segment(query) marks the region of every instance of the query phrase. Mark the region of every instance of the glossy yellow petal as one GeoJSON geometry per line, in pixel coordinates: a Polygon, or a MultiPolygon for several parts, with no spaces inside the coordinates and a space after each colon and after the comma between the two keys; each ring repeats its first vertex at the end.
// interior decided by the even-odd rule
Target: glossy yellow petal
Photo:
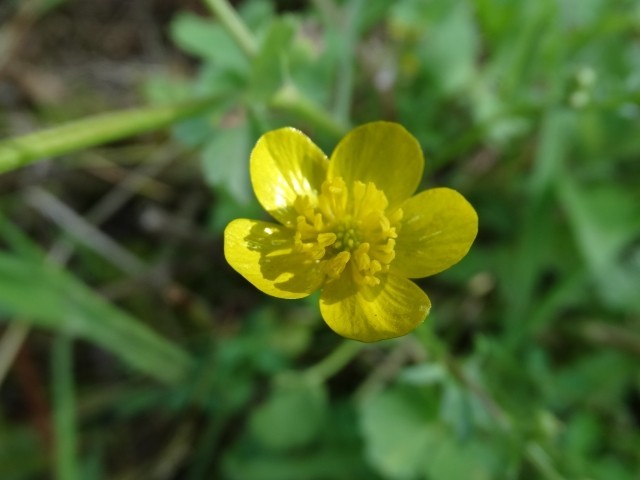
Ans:
{"type": "Polygon", "coordinates": [[[478,228],[478,218],[474,209],[464,197],[456,191],[448,188],[434,188],[422,192],[402,203],[403,216],[401,220],[395,247],[396,256],[390,266],[393,273],[410,278],[420,278],[438,273],[450,267],[462,259],[469,250],[477,234],[478,228]]]}
{"type": "Polygon", "coordinates": [[[325,180],[328,162],[324,153],[303,133],[291,127],[286,127],[266,133],[258,141],[251,154],[250,161],[250,175],[254,191],[259,202],[275,219],[288,226],[294,225],[296,216],[292,205],[298,195],[311,195],[320,190],[321,184],[325,180]]]}
{"type": "Polygon", "coordinates": [[[349,187],[356,180],[364,183],[373,182],[377,188],[383,191],[392,207],[410,197],[415,191],[422,177],[424,165],[424,160],[421,148],[417,140],[400,124],[379,121],[366,124],[354,129],[341,140],[332,154],[329,166],[329,178],[342,177],[349,187]]]}
{"type": "Polygon", "coordinates": [[[224,234],[224,251],[227,262],[239,273],[264,293],[281,298],[292,299],[305,297],[320,287],[324,277],[317,264],[309,255],[294,251],[294,231],[277,224],[243,219],[238,219],[231,222],[226,228],[224,234]]]}
{"type": "Polygon", "coordinates": [[[356,288],[347,275],[343,275],[340,280],[328,283],[321,294],[320,309],[325,322],[337,333],[345,337],[365,342],[372,342],[401,336],[410,332],[426,318],[431,305],[428,296],[412,281],[388,274],[378,286],[356,288]]]}

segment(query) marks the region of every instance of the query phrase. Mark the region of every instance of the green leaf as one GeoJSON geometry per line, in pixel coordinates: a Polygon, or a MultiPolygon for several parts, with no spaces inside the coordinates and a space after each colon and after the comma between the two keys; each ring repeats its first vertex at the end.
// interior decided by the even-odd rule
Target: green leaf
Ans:
{"type": "MultiPolygon", "coordinates": [[[[480,400],[478,395],[464,386],[456,379],[448,377],[444,385],[440,417],[460,438],[467,438],[480,427],[488,429],[495,425],[486,406],[480,400]]],[[[480,368],[477,364],[470,361],[461,366],[465,376],[484,389],[484,383],[480,372],[480,368]]]]}
{"type": "MultiPolygon", "coordinates": [[[[542,0],[537,2],[520,2],[514,9],[513,16],[505,25],[508,33],[497,46],[497,50],[492,56],[492,60],[488,68],[492,76],[500,82],[500,89],[507,100],[512,100],[528,88],[531,77],[535,67],[544,66],[541,57],[542,38],[550,38],[555,46],[563,45],[563,39],[558,38],[559,29],[553,20],[557,17],[557,2],[542,0]],[[541,37],[540,32],[544,32],[546,37],[541,37]]],[[[549,81],[556,82],[562,81],[564,76],[557,74],[549,77],[549,81]]]]}
{"type": "Polygon", "coordinates": [[[468,2],[449,2],[441,0],[426,2],[418,0],[394,2],[390,14],[390,27],[396,36],[417,42],[417,54],[428,73],[435,81],[444,96],[453,95],[469,87],[476,74],[476,60],[479,48],[478,34],[472,10],[468,2]]]}
{"type": "Polygon", "coordinates": [[[403,369],[398,378],[403,383],[410,385],[422,386],[436,384],[440,384],[447,379],[447,372],[441,364],[435,363],[421,363],[421,364],[409,366],[403,369]]]}
{"type": "Polygon", "coordinates": [[[259,99],[268,100],[279,88],[285,81],[284,75],[288,62],[289,50],[296,26],[292,17],[281,17],[271,24],[266,36],[252,65],[250,93],[259,99]]]}
{"type": "Polygon", "coordinates": [[[569,149],[575,138],[575,113],[567,109],[550,109],[543,118],[540,135],[538,148],[535,159],[535,163],[531,178],[531,186],[535,201],[539,201],[549,190],[562,170],[569,149]]]}
{"type": "Polygon", "coordinates": [[[242,459],[237,455],[225,457],[225,466],[226,478],[233,480],[325,480],[329,479],[336,480],[371,479],[371,472],[363,468],[358,461],[357,451],[350,450],[344,451],[324,448],[320,451],[312,450],[289,455],[277,454],[255,454],[242,459]]]}
{"type": "Polygon", "coordinates": [[[69,273],[48,263],[32,262],[8,253],[0,253],[0,312],[4,317],[11,316],[17,321],[27,322],[33,325],[88,340],[106,349],[130,366],[167,383],[178,383],[190,373],[193,361],[187,353],[123,311],[106,302],[69,273]]]}
{"type": "Polygon", "coordinates": [[[265,25],[269,24],[273,19],[275,15],[274,8],[274,3],[270,0],[249,0],[241,3],[238,8],[238,12],[240,16],[251,30],[255,31],[264,29],[265,25]]]}
{"type": "Polygon", "coordinates": [[[613,408],[623,396],[624,392],[632,382],[636,364],[631,363],[622,355],[616,352],[605,352],[594,354],[575,360],[572,364],[560,369],[549,381],[553,383],[548,386],[554,406],[561,409],[566,409],[579,404],[587,397],[592,405],[607,405],[613,408]],[[610,374],[616,372],[615,376],[610,374]]]}
{"type": "Polygon", "coordinates": [[[579,411],[572,415],[570,419],[566,422],[566,426],[563,432],[563,442],[566,446],[566,449],[577,458],[584,456],[586,458],[596,450],[598,446],[599,440],[603,438],[603,427],[598,420],[596,416],[583,411],[579,411]]]}
{"type": "Polygon", "coordinates": [[[247,204],[252,198],[248,169],[250,148],[250,127],[246,122],[240,125],[215,132],[212,139],[207,143],[202,152],[202,165],[207,183],[211,186],[225,190],[237,203],[247,204]]]}
{"type": "MultiPolygon", "coordinates": [[[[395,387],[371,399],[364,404],[361,410],[361,426],[365,438],[367,458],[385,478],[402,479],[426,478],[432,480],[468,479],[485,480],[494,479],[504,465],[501,451],[478,436],[470,436],[473,432],[468,432],[464,441],[455,436],[451,430],[436,420],[438,401],[435,389],[421,389],[401,387],[395,387]]],[[[447,404],[452,398],[444,397],[440,408],[457,408],[447,404]]]]}
{"type": "Polygon", "coordinates": [[[37,475],[46,464],[46,455],[42,448],[41,439],[37,438],[34,429],[20,426],[6,425],[0,420],[0,478],[6,479],[17,480],[37,478],[37,475]]]}
{"type": "Polygon", "coordinates": [[[451,9],[445,16],[438,21],[433,23],[426,36],[422,48],[424,57],[430,71],[436,78],[444,94],[449,95],[454,94],[468,87],[476,74],[476,59],[478,52],[478,36],[471,9],[466,2],[453,2],[451,9]]]}
{"type": "Polygon", "coordinates": [[[4,218],[0,213],[0,238],[6,242],[10,250],[12,250],[18,255],[22,257],[27,258],[35,262],[43,261],[45,258],[44,252],[34,244],[32,240],[20,229],[12,222],[4,218]]]}
{"type": "Polygon", "coordinates": [[[367,401],[361,408],[361,428],[365,441],[367,460],[384,476],[393,479],[408,479],[415,478],[423,471],[425,460],[431,457],[441,440],[440,426],[436,423],[436,403],[433,391],[405,388],[393,388],[367,401]]]}
{"type": "Polygon", "coordinates": [[[213,20],[200,17],[192,13],[181,12],[172,20],[170,27],[170,34],[173,41],[184,51],[205,60],[210,61],[221,68],[242,71],[246,71],[249,67],[249,63],[242,51],[222,26],[213,20]]]}
{"type": "Polygon", "coordinates": [[[274,389],[266,402],[259,406],[254,412],[250,420],[250,428],[254,435],[265,447],[275,450],[285,450],[309,444],[320,432],[326,412],[327,397],[323,384],[311,382],[300,376],[287,376],[276,383],[274,389]]]}
{"type": "Polygon", "coordinates": [[[191,99],[193,94],[191,85],[185,79],[179,78],[174,78],[168,75],[159,75],[146,79],[142,85],[144,97],[152,104],[162,104],[171,101],[185,101],[191,99]]]}
{"type": "Polygon", "coordinates": [[[209,140],[212,134],[212,123],[210,114],[191,118],[176,124],[173,129],[173,134],[177,140],[187,147],[194,148],[200,148],[209,140]]]}
{"type": "MultiPolygon", "coordinates": [[[[349,403],[337,401],[332,403],[331,411],[324,415],[320,433],[313,443],[305,448],[297,448],[285,451],[261,448],[249,434],[241,438],[226,453],[223,459],[224,478],[235,480],[328,480],[378,479],[378,477],[366,465],[361,455],[361,442],[358,435],[355,414],[349,403]]],[[[279,435],[279,428],[271,432],[272,437],[279,435]]]]}
{"type": "Polygon", "coordinates": [[[640,230],[640,210],[635,196],[615,185],[607,184],[586,187],[577,183],[567,175],[563,175],[558,182],[558,193],[565,209],[575,236],[575,240],[590,270],[602,299],[615,308],[640,310],[640,297],[637,292],[640,285],[640,261],[633,258],[640,258],[640,248],[636,244],[640,230]]]}
{"type": "Polygon", "coordinates": [[[435,454],[425,462],[425,471],[429,480],[447,480],[454,479],[477,480],[489,480],[497,478],[497,474],[504,472],[504,462],[500,459],[491,445],[481,440],[470,440],[459,442],[450,436],[442,435],[435,454]]]}

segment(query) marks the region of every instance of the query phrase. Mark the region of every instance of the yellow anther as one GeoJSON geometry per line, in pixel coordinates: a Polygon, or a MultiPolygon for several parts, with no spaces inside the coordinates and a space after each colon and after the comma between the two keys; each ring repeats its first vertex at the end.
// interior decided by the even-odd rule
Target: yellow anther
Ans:
{"type": "Polygon", "coordinates": [[[376,285],[380,283],[380,275],[389,270],[389,264],[395,256],[395,246],[396,230],[402,217],[402,210],[397,208],[387,213],[388,202],[383,192],[372,183],[354,182],[349,190],[341,177],[334,177],[324,182],[317,197],[302,196],[295,198],[294,207],[298,215],[295,224],[296,232],[294,236],[295,249],[308,255],[313,259],[320,262],[322,271],[327,275],[328,281],[339,278],[348,266],[354,281],[360,285],[376,285]]]}
{"type": "Polygon", "coordinates": [[[328,260],[326,260],[322,267],[324,272],[332,279],[336,279],[340,277],[350,259],[351,255],[348,251],[343,251],[338,254],[334,257],[328,260]]]}
{"type": "Polygon", "coordinates": [[[335,243],[337,236],[333,233],[330,232],[326,233],[322,233],[318,234],[317,240],[319,245],[326,247],[331,245],[335,243]]]}

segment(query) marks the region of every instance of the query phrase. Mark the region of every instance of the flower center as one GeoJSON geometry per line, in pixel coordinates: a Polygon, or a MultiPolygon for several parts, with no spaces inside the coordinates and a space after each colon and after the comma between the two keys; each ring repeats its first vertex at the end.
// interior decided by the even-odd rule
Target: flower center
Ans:
{"type": "Polygon", "coordinates": [[[370,182],[365,184],[356,180],[349,191],[342,177],[336,177],[327,180],[322,184],[321,191],[317,197],[297,196],[294,206],[298,214],[295,226],[296,231],[294,239],[296,251],[306,253],[320,265],[329,282],[338,279],[346,271],[358,285],[376,285],[380,283],[380,274],[386,272],[395,255],[394,248],[397,235],[396,230],[402,217],[402,210],[397,208],[387,212],[388,202],[385,194],[370,182]]]}
{"type": "Polygon", "coordinates": [[[336,240],[331,246],[334,250],[339,251],[345,250],[352,251],[360,245],[359,235],[355,228],[351,225],[340,224],[334,232],[336,236],[336,240]]]}

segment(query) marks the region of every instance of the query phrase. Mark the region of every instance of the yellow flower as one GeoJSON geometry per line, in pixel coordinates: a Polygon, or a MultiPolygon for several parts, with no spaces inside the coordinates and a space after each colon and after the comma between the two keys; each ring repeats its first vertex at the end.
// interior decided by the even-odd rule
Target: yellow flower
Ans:
{"type": "Polygon", "coordinates": [[[302,298],[321,288],[320,309],[325,321],[333,330],[344,337],[369,342],[405,335],[424,321],[431,307],[429,297],[410,279],[429,276],[447,269],[464,257],[476,236],[478,220],[475,210],[458,192],[447,188],[434,188],[412,196],[422,178],[424,161],[419,143],[407,130],[395,123],[373,122],[354,129],[339,142],[330,159],[303,133],[293,128],[284,128],[268,132],[259,139],[250,157],[250,176],[255,193],[260,203],[279,223],[242,219],[233,220],[226,228],[224,243],[225,256],[230,265],[256,287],[267,294],[286,299],[302,298]]]}

